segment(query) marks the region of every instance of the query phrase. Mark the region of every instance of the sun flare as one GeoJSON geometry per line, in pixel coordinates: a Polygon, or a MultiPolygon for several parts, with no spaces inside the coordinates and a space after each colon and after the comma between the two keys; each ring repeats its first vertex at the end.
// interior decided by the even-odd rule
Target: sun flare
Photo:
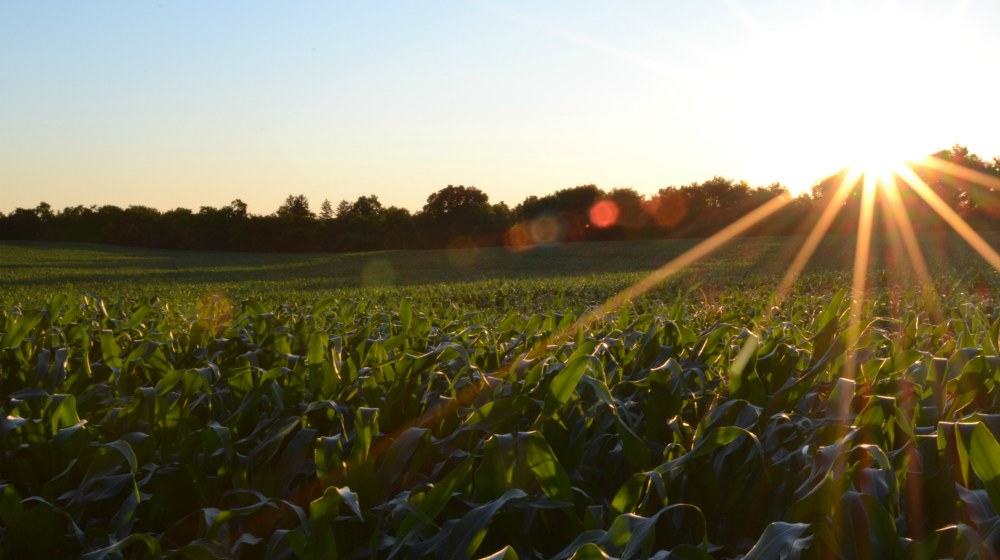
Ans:
{"type": "Polygon", "coordinates": [[[872,180],[875,187],[881,187],[888,184],[899,172],[902,166],[907,165],[914,155],[903,152],[890,142],[883,142],[876,145],[860,147],[856,154],[849,158],[851,172],[867,179],[872,180]]]}
{"type": "Polygon", "coordinates": [[[761,21],[753,43],[747,46],[741,79],[758,86],[741,92],[746,98],[734,120],[762,140],[744,155],[750,173],[766,176],[769,169],[782,169],[784,180],[793,194],[807,193],[817,180],[816,169],[836,173],[846,161],[852,167],[881,177],[908,159],[939,149],[942,138],[953,138],[954,123],[967,109],[948,103],[956,83],[950,76],[977,76],[978,70],[952,53],[975,50],[975,35],[964,32],[962,11],[945,7],[920,9],[904,3],[831,3],[823,17],[804,22],[797,28],[769,28],[761,21]],[[947,68],[943,79],[927,79],[928,74],[947,68]]]}

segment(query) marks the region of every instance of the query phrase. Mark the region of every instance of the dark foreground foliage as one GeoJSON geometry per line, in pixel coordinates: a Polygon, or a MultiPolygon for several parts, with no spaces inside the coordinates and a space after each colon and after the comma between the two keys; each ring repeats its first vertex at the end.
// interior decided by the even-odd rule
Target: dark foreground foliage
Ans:
{"type": "Polygon", "coordinates": [[[276,306],[206,297],[188,317],[157,303],[127,304],[64,295],[51,298],[44,308],[6,311],[0,319],[0,544],[3,557],[356,558],[378,557],[491,558],[989,558],[1000,545],[1000,350],[997,346],[1000,318],[986,300],[956,292],[946,295],[947,316],[932,320],[916,306],[881,319],[912,295],[881,299],[869,306],[871,318],[856,349],[845,349],[841,334],[848,302],[844,294],[797,297],[774,311],[760,294],[732,294],[711,304],[682,296],[644,300],[568,340],[552,342],[535,360],[515,361],[524,351],[575,321],[575,312],[468,314],[430,298],[383,305],[359,299],[276,306]],[[860,366],[845,379],[844,360],[852,354],[860,366]]]}

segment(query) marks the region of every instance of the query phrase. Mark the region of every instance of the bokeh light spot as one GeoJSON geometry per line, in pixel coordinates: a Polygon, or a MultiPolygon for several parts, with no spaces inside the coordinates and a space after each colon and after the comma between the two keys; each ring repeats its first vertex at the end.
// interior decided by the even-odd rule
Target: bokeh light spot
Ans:
{"type": "Polygon", "coordinates": [[[382,259],[374,259],[367,262],[364,266],[361,272],[361,282],[364,287],[369,287],[393,285],[396,277],[394,268],[388,260],[382,259]]]}
{"type": "Polygon", "coordinates": [[[589,213],[590,223],[596,227],[601,228],[607,228],[616,224],[619,216],[619,209],[616,203],[611,200],[606,199],[597,202],[590,208],[589,213]]]}
{"type": "Polygon", "coordinates": [[[687,215],[687,204],[683,195],[678,192],[663,192],[658,196],[652,198],[645,206],[646,211],[659,226],[669,228],[677,226],[687,215]]]}
{"type": "Polygon", "coordinates": [[[504,236],[504,244],[510,251],[518,252],[530,249],[534,244],[528,229],[523,223],[517,223],[507,230],[504,236]]]}
{"type": "Polygon", "coordinates": [[[225,295],[218,293],[209,293],[199,298],[196,303],[196,314],[197,322],[205,329],[213,334],[213,336],[217,336],[228,327],[232,319],[233,305],[225,295]]]}
{"type": "Polygon", "coordinates": [[[531,237],[535,244],[542,245],[546,245],[556,243],[560,240],[562,229],[560,222],[555,218],[551,216],[543,216],[530,222],[528,229],[531,237]]]}

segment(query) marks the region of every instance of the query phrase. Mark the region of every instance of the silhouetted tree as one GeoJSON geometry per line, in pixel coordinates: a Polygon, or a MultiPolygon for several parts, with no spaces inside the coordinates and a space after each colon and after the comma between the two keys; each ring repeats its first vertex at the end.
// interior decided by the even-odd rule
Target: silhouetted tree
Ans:
{"type": "Polygon", "coordinates": [[[43,201],[38,204],[35,209],[35,213],[42,222],[50,221],[54,216],[53,211],[52,213],[51,205],[43,201]]]}
{"type": "Polygon", "coordinates": [[[619,230],[638,230],[649,223],[650,218],[646,210],[646,202],[642,196],[635,190],[631,188],[616,188],[609,193],[607,198],[613,202],[616,208],[618,213],[616,225],[619,230]]]}
{"type": "Polygon", "coordinates": [[[328,199],[324,199],[323,203],[322,201],[319,217],[323,220],[331,220],[334,216],[334,212],[331,204],[328,199]]]}
{"type": "Polygon", "coordinates": [[[420,233],[410,212],[406,209],[392,206],[385,209],[383,216],[381,236],[382,248],[387,249],[396,249],[417,248],[421,247],[420,238],[420,233]]]}
{"type": "Polygon", "coordinates": [[[279,218],[294,220],[302,220],[314,217],[314,213],[310,210],[310,206],[306,196],[302,194],[297,195],[288,195],[284,203],[277,209],[276,214],[279,218]]]}
{"type": "Polygon", "coordinates": [[[605,192],[594,185],[583,185],[566,189],[559,190],[552,194],[540,197],[530,196],[513,209],[512,216],[515,220],[527,223],[545,217],[555,219],[560,225],[560,233],[564,241],[581,241],[595,236],[590,226],[589,211],[595,204],[606,196],[605,192]]]}
{"type": "Polygon", "coordinates": [[[230,212],[233,217],[239,219],[243,219],[247,217],[248,213],[248,207],[246,203],[240,199],[237,198],[232,201],[229,206],[230,212]]]}
{"type": "Polygon", "coordinates": [[[464,244],[484,242],[490,244],[499,242],[503,224],[490,204],[487,194],[475,187],[449,185],[429,196],[420,217],[423,227],[423,231],[435,246],[441,247],[457,242],[464,244]]]}
{"type": "Polygon", "coordinates": [[[377,249],[382,247],[381,231],[383,226],[385,210],[376,195],[358,197],[354,203],[341,202],[338,208],[332,233],[336,241],[332,247],[341,250],[370,250],[377,249]]]}
{"type": "MultiPolygon", "coordinates": [[[[349,251],[499,244],[531,230],[546,232],[534,243],[644,237],[699,236],[709,235],[786,190],[780,183],[759,187],[722,177],[714,177],[701,183],[665,187],[649,198],[629,187],[604,191],[594,185],[583,185],[540,196],[530,196],[512,209],[502,202],[492,205],[486,193],[472,186],[450,185],[430,195],[421,211],[414,214],[405,209],[383,205],[376,195],[361,196],[353,201],[341,201],[335,208],[325,199],[316,218],[305,195],[289,195],[273,215],[250,215],[246,202],[236,199],[222,207],[201,206],[196,213],[183,207],[162,212],[146,206],[69,206],[58,212],[43,201],[33,208],[18,208],[0,215],[0,240],[59,240],[182,249],[275,251],[349,251]],[[590,213],[597,203],[614,203],[615,221],[595,228],[590,213]]],[[[997,228],[1000,223],[1000,191],[962,174],[944,173],[931,167],[915,166],[914,171],[947,203],[976,228],[997,228]]],[[[846,175],[844,171],[818,182],[809,195],[801,196],[748,233],[752,234],[776,234],[807,231],[846,175]]],[[[959,145],[936,153],[934,157],[977,173],[1000,178],[1000,157],[986,160],[959,145]]],[[[914,193],[900,183],[900,192],[915,228],[922,231],[942,229],[948,226],[914,193]]],[[[848,195],[831,230],[847,233],[856,232],[860,201],[859,188],[848,195]]]]}

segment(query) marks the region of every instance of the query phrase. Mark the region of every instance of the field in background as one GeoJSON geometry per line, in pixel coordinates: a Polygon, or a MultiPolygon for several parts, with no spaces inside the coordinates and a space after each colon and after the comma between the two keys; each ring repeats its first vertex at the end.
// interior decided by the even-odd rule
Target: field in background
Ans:
{"type": "MultiPolygon", "coordinates": [[[[586,283],[607,296],[692,247],[698,239],[669,240],[579,243],[537,248],[519,253],[503,248],[380,252],[341,254],[302,254],[164,251],[84,244],[0,242],[0,303],[26,303],[72,287],[84,293],[120,297],[158,297],[180,306],[203,293],[224,293],[235,298],[254,297],[283,304],[293,300],[311,300],[327,292],[375,287],[375,292],[385,294],[387,288],[450,284],[479,283],[479,290],[489,291],[499,289],[549,290],[586,283]]],[[[673,283],[700,284],[712,291],[736,287],[774,288],[802,241],[801,237],[744,237],[682,273],[673,283]]],[[[946,282],[955,278],[978,279],[986,266],[954,236],[925,234],[921,239],[932,270],[945,274],[946,282]]],[[[853,262],[854,238],[831,236],[822,244],[808,268],[814,279],[848,275],[853,262]]],[[[887,272],[886,283],[910,275],[905,262],[886,261],[880,248],[890,243],[876,238],[873,269],[887,272]]]]}

